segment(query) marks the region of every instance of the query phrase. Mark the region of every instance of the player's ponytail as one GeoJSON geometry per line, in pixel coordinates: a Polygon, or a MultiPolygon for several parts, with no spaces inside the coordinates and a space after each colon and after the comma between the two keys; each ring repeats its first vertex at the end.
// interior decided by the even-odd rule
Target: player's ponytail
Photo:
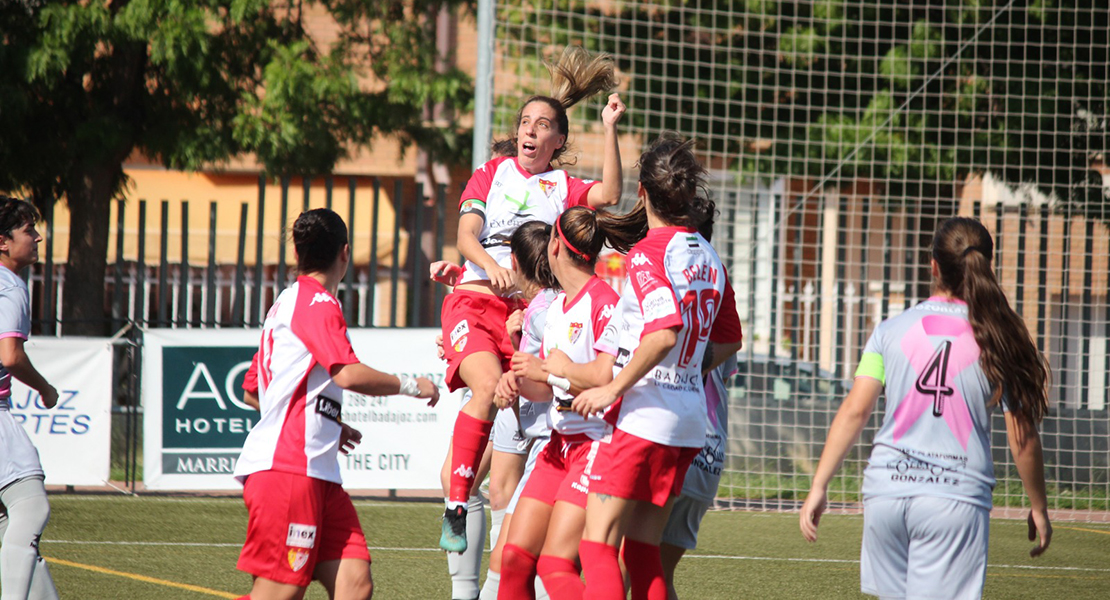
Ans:
{"type": "MultiPolygon", "coordinates": [[[[511,141],[512,147],[512,155],[516,155],[516,144],[515,133],[519,128],[524,108],[535,102],[540,102],[550,107],[555,112],[555,122],[560,133],[564,135],[569,135],[569,122],[567,110],[581,101],[616,87],[615,65],[611,56],[605,53],[594,54],[578,46],[567,46],[555,63],[545,62],[551,76],[551,96],[535,95],[526,99],[517,113],[514,124],[514,137],[511,141]]],[[[565,142],[562,147],[556,149],[551,158],[552,162],[567,163],[559,158],[568,150],[565,142]]]]}
{"type": "Polygon", "coordinates": [[[706,181],[707,172],[693,152],[694,141],[684,139],[676,134],[667,132],[657,138],[639,160],[640,176],[639,181],[645,192],[653,212],[670,225],[698,228],[705,222],[713,220],[716,212],[715,204],[709,197],[706,181]]]}
{"type": "Polygon", "coordinates": [[[611,56],[607,53],[593,54],[579,46],[567,46],[555,63],[545,63],[551,75],[551,97],[559,102],[565,110],[583,100],[616,87],[615,65],[611,56]]]}
{"type": "Polygon", "coordinates": [[[1025,322],[1011,307],[992,270],[993,242],[985,227],[974,219],[958,217],[942,222],[933,240],[932,255],[938,266],[939,286],[968,304],[968,315],[980,353],[979,363],[992,388],[991,405],[997,404],[1005,393],[1010,411],[1032,422],[1039,422],[1048,410],[1047,387],[1049,374],[1047,365],[1032,340],[1025,322]]]}
{"type": "Polygon", "coordinates": [[[530,283],[541,288],[558,289],[559,285],[551,270],[547,255],[547,247],[551,234],[552,227],[541,221],[529,221],[518,227],[513,233],[510,239],[510,251],[515,258],[520,275],[530,283]]]}

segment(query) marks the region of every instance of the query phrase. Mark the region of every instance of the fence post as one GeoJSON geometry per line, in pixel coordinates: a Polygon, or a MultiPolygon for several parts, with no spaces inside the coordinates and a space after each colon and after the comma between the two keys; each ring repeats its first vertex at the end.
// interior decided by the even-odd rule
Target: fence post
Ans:
{"type": "Polygon", "coordinates": [[[205,312],[204,327],[216,327],[216,296],[219,292],[215,282],[216,261],[217,209],[217,202],[211,200],[209,215],[208,260],[206,277],[205,312]]]}
{"type": "Polygon", "coordinates": [[[364,320],[367,326],[375,326],[375,310],[378,263],[379,221],[380,196],[381,184],[380,177],[373,177],[373,190],[370,231],[371,235],[368,277],[368,299],[364,309],[364,320]]]}
{"type": "Polygon", "coordinates": [[[1042,204],[1039,209],[1040,225],[1040,240],[1038,268],[1038,274],[1039,280],[1037,310],[1037,330],[1038,346],[1045,355],[1049,354],[1049,348],[1047,347],[1046,330],[1047,288],[1047,261],[1049,249],[1049,228],[1050,210],[1046,204],[1042,204]]]}
{"type": "Polygon", "coordinates": [[[235,327],[244,327],[245,290],[244,281],[244,270],[248,208],[248,203],[242,202],[241,207],[236,266],[232,291],[233,298],[231,316],[231,324],[235,327]]]}
{"type": "MultiPolygon", "coordinates": [[[[354,287],[354,261],[352,256],[345,275],[345,288],[344,307],[345,317],[350,327],[355,324],[356,307],[354,287]]],[[[348,178],[349,203],[348,201],[349,249],[354,247],[354,234],[356,202],[356,179],[353,175],[348,178]]],[[[329,209],[331,204],[333,180],[330,176],[327,180],[329,209]]]]}
{"type": "Polygon", "coordinates": [[[114,272],[115,283],[113,287],[112,307],[113,315],[113,331],[117,331],[123,327],[126,312],[122,306],[123,302],[123,255],[125,223],[125,207],[123,199],[116,201],[117,212],[116,247],[116,258],[114,272]]]}
{"type": "Polygon", "coordinates": [[[140,200],[138,220],[138,240],[135,285],[135,301],[133,307],[134,321],[145,326],[147,322],[145,309],[146,305],[145,278],[146,204],[146,200],[140,200]]]}
{"type": "Polygon", "coordinates": [[[411,250],[410,259],[411,274],[410,279],[410,292],[412,317],[407,326],[419,327],[424,324],[422,311],[423,305],[423,283],[428,276],[421,276],[421,270],[423,254],[422,240],[424,228],[423,217],[423,183],[417,182],[416,187],[416,193],[414,199],[414,226],[410,234],[410,246],[411,250]]]}
{"type": "Polygon", "coordinates": [[[400,264],[399,257],[400,244],[399,239],[402,214],[402,205],[403,183],[401,179],[397,178],[394,183],[394,191],[393,198],[394,210],[393,247],[391,274],[391,296],[390,319],[390,327],[397,327],[399,274],[400,264]]]}
{"type": "MultiPolygon", "coordinates": [[[[1093,276],[1094,230],[1095,222],[1093,218],[1087,217],[1085,231],[1084,274],[1082,298],[1081,318],[1080,355],[1081,364],[1077,377],[1081,396],[1078,408],[1089,409],[1089,400],[1090,384],[1089,386],[1091,337],[1092,332],[1093,276]],[[1088,377],[1087,385],[1083,385],[1083,377],[1088,377]]],[[[1089,478],[1082,481],[1090,481],[1089,478]]]]}
{"type": "MultiPolygon", "coordinates": [[[[334,180],[333,176],[330,174],[325,177],[325,206],[327,210],[333,210],[333,192],[334,180]]],[[[348,215],[348,222],[351,222],[350,215],[348,215]]]]}
{"type": "MultiPolygon", "coordinates": [[[[446,206],[446,184],[440,183],[437,188],[435,211],[436,235],[436,244],[435,257],[436,261],[443,260],[443,252],[445,243],[444,236],[445,223],[447,211],[446,206]]],[[[442,304],[445,298],[445,286],[438,284],[434,284],[433,322],[436,327],[441,327],[442,304]]]]}
{"type": "Polygon", "coordinates": [[[177,323],[179,327],[186,327],[189,323],[189,314],[192,303],[191,274],[189,263],[189,204],[187,200],[183,200],[181,206],[182,231],[181,244],[180,282],[179,287],[179,298],[177,310],[177,323]]]}
{"type": "Polygon", "coordinates": [[[1016,277],[1016,312],[1024,318],[1024,301],[1025,287],[1024,285],[1025,273],[1026,240],[1027,232],[1027,223],[1029,212],[1029,202],[1023,202],[1019,208],[1019,224],[1016,277]]]}
{"type": "Polygon", "coordinates": [[[161,201],[160,212],[160,256],[158,284],[157,327],[166,327],[169,323],[167,304],[168,239],[169,219],[169,201],[165,199],[161,201]]]}
{"type": "Polygon", "coordinates": [[[264,232],[265,194],[266,182],[265,175],[260,173],[258,183],[258,198],[256,232],[256,244],[255,253],[256,263],[254,271],[254,297],[252,302],[250,323],[254,327],[260,327],[266,307],[263,287],[264,277],[264,232]]]}
{"type": "Polygon", "coordinates": [[[779,240],[781,220],[779,216],[781,198],[776,194],[772,194],[771,213],[771,225],[769,233],[770,241],[771,281],[770,322],[769,345],[768,355],[769,359],[768,368],[773,370],[778,351],[778,306],[779,260],[780,240],[779,240]]]}
{"type": "Polygon", "coordinates": [[[288,177],[281,178],[281,196],[279,229],[280,233],[278,262],[275,283],[275,297],[284,289],[286,282],[286,237],[288,213],[288,196],[290,181],[288,177]]]}
{"type": "Polygon", "coordinates": [[[54,268],[53,251],[55,230],[54,225],[54,203],[48,200],[44,207],[44,218],[46,223],[47,233],[45,244],[45,268],[43,274],[43,289],[42,330],[45,335],[55,335],[54,289],[53,272],[54,268]]]}

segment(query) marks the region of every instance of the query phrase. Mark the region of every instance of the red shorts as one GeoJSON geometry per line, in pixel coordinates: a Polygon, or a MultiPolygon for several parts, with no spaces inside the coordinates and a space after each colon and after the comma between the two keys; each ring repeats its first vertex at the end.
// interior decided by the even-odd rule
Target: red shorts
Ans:
{"type": "Polygon", "coordinates": [[[467,386],[458,374],[458,368],[464,358],[478,352],[490,352],[501,359],[503,371],[507,371],[514,349],[507,333],[506,324],[509,315],[516,310],[524,308],[524,302],[466,290],[455,290],[444,299],[441,317],[445,359],[448,364],[446,379],[449,391],[453,391],[467,386]]]}
{"type": "Polygon", "coordinates": [[[238,569],[268,580],[304,587],[310,584],[316,563],[342,559],[360,559],[370,561],[366,540],[350,497],[339,484],[305,476],[275,471],[262,471],[250,475],[245,482],[243,496],[249,515],[247,536],[237,565],[238,569]]]}
{"type": "Polygon", "coordinates": [[[594,461],[598,453],[599,443],[582,434],[565,436],[553,431],[549,442],[537,459],[536,464],[521,495],[525,497],[533,498],[553,506],[557,501],[566,501],[585,509],[594,461]]]}
{"type": "Polygon", "coordinates": [[[649,441],[615,428],[610,443],[602,443],[591,477],[590,492],[646,502],[663,507],[671,497],[680,495],[689,466],[702,448],[694,448],[667,446],[649,441]]]}

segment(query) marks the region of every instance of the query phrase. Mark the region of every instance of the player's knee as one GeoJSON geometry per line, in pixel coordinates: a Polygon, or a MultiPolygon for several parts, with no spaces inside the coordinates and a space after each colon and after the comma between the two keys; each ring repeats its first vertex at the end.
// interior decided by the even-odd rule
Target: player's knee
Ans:
{"type": "Polygon", "coordinates": [[[40,530],[45,527],[49,520],[50,512],[50,506],[45,496],[38,498],[29,498],[13,504],[7,507],[8,514],[11,521],[15,522],[17,521],[31,525],[40,530]]]}
{"type": "Polygon", "coordinates": [[[500,573],[502,569],[502,545],[496,545],[491,551],[489,561],[489,567],[492,571],[500,573]]]}

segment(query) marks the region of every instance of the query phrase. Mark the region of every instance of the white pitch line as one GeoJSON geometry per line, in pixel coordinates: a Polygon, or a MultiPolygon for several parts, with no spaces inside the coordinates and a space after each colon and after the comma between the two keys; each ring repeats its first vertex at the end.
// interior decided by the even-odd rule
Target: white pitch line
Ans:
{"type": "MultiPolygon", "coordinates": [[[[722,555],[711,555],[685,554],[683,558],[696,558],[730,560],[771,561],[796,562],[858,564],[859,560],[841,559],[815,559],[784,557],[757,557],[722,555]]],[[[1106,572],[1110,573],[1110,569],[1100,568],[1063,567],[1020,565],[987,564],[989,568],[1063,571],[1106,572]]]]}
{"type": "MultiPolygon", "coordinates": [[[[195,547],[241,547],[243,544],[229,543],[165,542],[92,541],[84,540],[46,540],[47,544],[130,546],[195,547]]],[[[782,557],[766,557],[723,555],[685,554],[684,558],[726,560],[814,563],[859,564],[859,560],[782,557]]],[[[1094,568],[1051,566],[988,564],[988,568],[1057,571],[1068,571],[1110,573],[1110,568],[1094,568]]],[[[419,552],[440,553],[444,551],[436,548],[388,547],[369,547],[368,550],[377,551],[419,552]]]]}
{"type": "MultiPolygon", "coordinates": [[[[125,501],[142,502],[176,503],[191,504],[234,504],[243,505],[243,500],[239,497],[213,498],[182,498],[139,496],[124,497],[120,496],[73,496],[62,498],[51,498],[52,502],[62,503],[76,501],[87,501],[85,502],[124,499],[125,501]]],[[[353,500],[353,504],[357,507],[424,508],[437,503],[432,502],[368,501],[353,500]]]]}

